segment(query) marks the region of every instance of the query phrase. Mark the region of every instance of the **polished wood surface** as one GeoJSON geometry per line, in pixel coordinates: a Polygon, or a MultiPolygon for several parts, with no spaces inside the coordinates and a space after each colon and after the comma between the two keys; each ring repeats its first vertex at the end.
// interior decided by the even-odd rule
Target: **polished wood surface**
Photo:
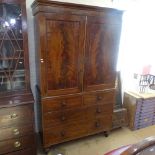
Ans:
{"type": "Polygon", "coordinates": [[[61,110],[62,108],[62,110],[71,109],[69,108],[75,109],[79,107],[83,106],[82,99],[82,95],[73,95],[71,96],[59,97],[51,98],[47,98],[42,100],[43,105],[42,109],[43,107],[43,112],[48,112],[57,110],[61,110]]]}
{"type": "Polygon", "coordinates": [[[110,131],[112,124],[112,116],[113,106],[115,102],[115,84],[117,52],[118,50],[121,25],[122,12],[114,9],[67,3],[44,0],[36,0],[32,5],[32,10],[34,15],[35,25],[37,77],[38,103],[38,110],[41,118],[39,119],[43,142],[43,147],[47,148],[53,145],[101,132],[110,131]]]}
{"type": "Polygon", "coordinates": [[[1,142],[0,140],[0,149],[1,147],[0,151],[0,154],[3,154],[19,150],[26,148],[27,148],[31,147],[34,143],[34,139],[33,135],[28,135],[30,136],[27,136],[20,138],[8,140],[3,141],[1,142]]]}
{"type": "Polygon", "coordinates": [[[87,21],[87,25],[86,30],[87,28],[86,37],[86,50],[85,54],[86,58],[85,65],[85,70],[84,77],[85,89],[102,89],[108,84],[114,83],[115,81],[116,75],[115,70],[116,72],[116,61],[115,59],[117,54],[118,53],[114,52],[118,50],[120,29],[120,25],[116,25],[117,24],[113,23],[114,25],[111,25],[105,21],[104,21],[103,17],[99,18],[88,17],[87,21]]]}
{"type": "MultiPolygon", "coordinates": [[[[4,96],[4,101],[8,104],[7,107],[4,103],[4,108],[1,104],[0,113],[0,148],[4,148],[0,150],[0,154],[12,153],[16,153],[17,150],[20,150],[22,152],[23,149],[30,149],[29,152],[31,151],[31,154],[34,155],[36,154],[35,142],[34,125],[34,114],[33,103],[34,101],[32,100],[33,98],[32,94],[25,94],[25,91],[24,94],[16,96],[15,93],[12,97],[10,96],[4,96]],[[16,105],[17,98],[18,99],[20,99],[18,105],[16,105]],[[11,103],[9,106],[9,101],[11,101],[11,103]],[[22,99],[23,96],[23,101],[22,99]]],[[[1,97],[1,102],[3,99],[3,97],[1,97]]]]}
{"type": "Polygon", "coordinates": [[[32,134],[34,132],[34,128],[32,124],[27,124],[25,125],[17,126],[19,125],[14,126],[10,126],[9,128],[4,127],[2,128],[0,128],[0,141],[4,140],[9,139],[15,138],[23,136],[30,134],[32,134]]]}
{"type": "Polygon", "coordinates": [[[34,155],[32,154],[36,155],[35,154],[34,148],[31,147],[29,148],[18,151],[10,153],[4,154],[7,155],[34,155]]]}
{"type": "Polygon", "coordinates": [[[27,28],[26,5],[26,0],[0,0],[0,16],[1,20],[0,25],[1,29],[0,34],[0,154],[5,155],[36,155],[35,135],[34,118],[34,99],[30,87],[29,62],[28,41],[27,28]]]}
{"type": "Polygon", "coordinates": [[[114,89],[110,90],[112,89],[104,91],[90,92],[86,93],[83,95],[84,99],[84,104],[88,106],[91,105],[101,104],[114,103],[115,101],[115,91],[114,89]]]}
{"type": "Polygon", "coordinates": [[[31,124],[33,121],[33,110],[32,106],[34,105],[31,104],[29,105],[14,107],[7,108],[5,109],[6,108],[1,108],[0,111],[0,121],[1,127],[8,126],[10,126],[14,124],[14,125],[18,124],[17,125],[28,123],[30,122],[31,124]]]}
{"type": "Polygon", "coordinates": [[[73,16],[57,15],[54,14],[49,16],[45,15],[47,28],[47,33],[46,31],[47,39],[47,54],[44,61],[48,65],[44,67],[46,67],[47,83],[47,91],[51,91],[51,94],[55,94],[54,90],[60,91],[59,90],[63,89],[64,91],[68,89],[73,89],[70,91],[81,91],[81,83],[80,78],[81,80],[80,67],[81,67],[80,62],[82,51],[81,46],[84,40],[84,35],[83,37],[84,29],[84,24],[82,23],[83,17],[72,15],[73,16]]]}

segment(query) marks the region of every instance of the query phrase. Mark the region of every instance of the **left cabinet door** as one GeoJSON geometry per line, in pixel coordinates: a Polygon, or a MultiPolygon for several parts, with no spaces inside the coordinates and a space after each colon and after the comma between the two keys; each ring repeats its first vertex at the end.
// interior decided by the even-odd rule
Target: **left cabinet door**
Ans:
{"type": "Polygon", "coordinates": [[[27,89],[29,84],[29,78],[28,63],[27,64],[28,57],[27,38],[27,34],[26,15],[25,4],[24,0],[16,2],[12,0],[8,0],[6,1],[0,1],[0,93],[3,92],[14,91],[16,90],[27,89]]]}
{"type": "Polygon", "coordinates": [[[83,74],[82,67],[83,67],[82,62],[84,47],[85,25],[85,16],[71,15],[65,15],[52,13],[50,14],[42,13],[37,17],[39,21],[38,26],[39,24],[40,42],[40,46],[39,44],[41,50],[37,52],[39,52],[40,58],[39,62],[41,70],[40,86],[43,96],[56,95],[66,94],[71,93],[79,93],[82,89],[82,83],[83,79],[82,78],[83,74]]]}

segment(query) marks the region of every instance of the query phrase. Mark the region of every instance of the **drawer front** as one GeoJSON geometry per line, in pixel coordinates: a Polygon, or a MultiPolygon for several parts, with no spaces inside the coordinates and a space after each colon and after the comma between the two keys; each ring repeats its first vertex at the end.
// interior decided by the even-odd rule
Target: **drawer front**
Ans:
{"type": "Polygon", "coordinates": [[[112,115],[113,111],[113,104],[102,104],[104,105],[99,105],[91,106],[86,109],[86,118],[89,119],[93,119],[98,117],[102,117],[106,115],[112,115]]]}
{"type": "Polygon", "coordinates": [[[83,122],[75,124],[73,123],[69,125],[62,126],[62,125],[46,129],[45,128],[43,136],[44,142],[44,147],[47,147],[53,144],[55,144],[63,142],[74,139],[81,137],[85,135],[87,135],[87,126],[85,122],[83,122]]]}
{"type": "Polygon", "coordinates": [[[87,105],[90,106],[88,105],[101,104],[114,103],[115,99],[115,92],[114,90],[112,91],[107,91],[94,93],[86,94],[84,96],[84,103],[87,107],[87,105]]]}
{"type": "Polygon", "coordinates": [[[149,116],[153,117],[154,113],[154,109],[153,111],[142,112],[142,111],[138,113],[136,113],[135,118],[136,119],[143,117],[145,117],[149,116]]]}
{"type": "Polygon", "coordinates": [[[4,154],[7,155],[36,155],[36,152],[34,148],[29,148],[27,149],[26,149],[18,151],[12,153],[4,154]]]}
{"type": "Polygon", "coordinates": [[[81,107],[82,105],[82,96],[78,95],[74,96],[64,97],[58,97],[54,99],[44,99],[42,100],[43,112],[55,111],[63,109],[74,108],[81,107]]]}
{"type": "Polygon", "coordinates": [[[76,121],[77,122],[82,120],[86,118],[85,117],[86,110],[83,108],[79,109],[69,110],[60,111],[56,111],[45,113],[43,116],[43,125],[45,128],[55,126],[57,125],[66,124],[66,123],[69,124],[76,121]]]}
{"type": "Polygon", "coordinates": [[[0,128],[0,141],[9,139],[16,138],[26,135],[31,134],[34,132],[33,125],[29,124],[31,125],[27,124],[29,125],[15,126],[14,126],[7,128],[0,128]]]}
{"type": "Polygon", "coordinates": [[[31,147],[33,144],[34,146],[34,136],[30,135],[28,136],[22,137],[15,139],[14,139],[3,141],[0,142],[0,154],[3,154],[11,152],[16,151],[23,149],[25,149],[31,147]]]}
{"type": "Polygon", "coordinates": [[[135,125],[134,129],[139,129],[147,127],[152,125],[154,124],[150,122],[146,122],[148,123],[140,124],[135,125]]]}
{"type": "Polygon", "coordinates": [[[98,118],[93,120],[89,120],[88,123],[88,133],[96,133],[102,131],[109,131],[112,127],[112,115],[106,115],[108,116],[98,118]]]}
{"type": "Polygon", "coordinates": [[[153,122],[153,118],[149,117],[144,117],[146,118],[140,118],[139,120],[135,120],[135,125],[140,124],[144,124],[148,122],[152,123],[153,122]]]}
{"type": "Polygon", "coordinates": [[[25,106],[21,106],[6,108],[1,108],[0,111],[0,123],[1,127],[6,126],[21,124],[29,123],[33,121],[33,109],[32,105],[23,105],[25,106]]]}
{"type": "Polygon", "coordinates": [[[149,111],[153,109],[155,109],[155,104],[151,105],[147,104],[142,104],[141,106],[139,105],[138,104],[136,110],[139,111],[149,111]]]}

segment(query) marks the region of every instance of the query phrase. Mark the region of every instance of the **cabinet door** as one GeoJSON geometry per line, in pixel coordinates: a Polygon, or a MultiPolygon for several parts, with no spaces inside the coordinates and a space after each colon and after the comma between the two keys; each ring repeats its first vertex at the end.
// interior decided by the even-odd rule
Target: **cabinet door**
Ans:
{"type": "Polygon", "coordinates": [[[41,91],[44,96],[52,95],[56,95],[72,93],[80,92],[82,88],[82,65],[81,61],[83,53],[84,47],[85,22],[85,17],[83,16],[55,14],[49,13],[51,14],[43,14],[40,18],[40,25],[41,41],[41,55],[40,59],[41,67],[41,91]]]}
{"type": "Polygon", "coordinates": [[[116,67],[117,53],[119,45],[120,27],[120,25],[115,23],[110,23],[112,22],[107,20],[109,19],[104,20],[103,18],[96,18],[88,17],[88,20],[86,28],[86,42],[85,61],[85,65],[84,70],[85,68],[84,77],[84,89],[87,90],[99,90],[107,88],[112,88],[114,87],[116,72],[116,67]]]}
{"type": "Polygon", "coordinates": [[[0,1],[0,93],[11,91],[14,91],[23,89],[27,89],[27,88],[29,84],[29,75],[28,66],[27,59],[28,61],[27,42],[26,22],[25,13],[25,3],[24,1],[20,2],[10,1],[0,1]]]}

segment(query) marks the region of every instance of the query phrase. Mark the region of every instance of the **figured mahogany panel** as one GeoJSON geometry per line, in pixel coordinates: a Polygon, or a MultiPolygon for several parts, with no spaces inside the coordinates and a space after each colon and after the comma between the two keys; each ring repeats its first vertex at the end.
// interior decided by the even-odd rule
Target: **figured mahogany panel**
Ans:
{"type": "Polygon", "coordinates": [[[85,63],[85,68],[84,79],[85,89],[88,90],[93,90],[106,88],[110,88],[114,87],[115,77],[116,71],[117,50],[118,48],[119,37],[120,31],[119,33],[120,25],[110,24],[104,23],[103,19],[99,19],[95,20],[92,18],[88,18],[87,29],[86,42],[85,63]]]}
{"type": "Polygon", "coordinates": [[[84,22],[83,17],[77,16],[50,15],[50,16],[46,15],[45,17],[46,29],[46,53],[45,58],[42,63],[45,63],[46,68],[45,71],[45,77],[46,81],[45,86],[46,86],[46,90],[48,93],[52,92],[52,95],[57,94],[64,94],[69,91],[74,92],[80,92],[81,88],[81,72],[80,74],[81,66],[80,61],[83,50],[82,48],[84,40],[84,22]]]}

